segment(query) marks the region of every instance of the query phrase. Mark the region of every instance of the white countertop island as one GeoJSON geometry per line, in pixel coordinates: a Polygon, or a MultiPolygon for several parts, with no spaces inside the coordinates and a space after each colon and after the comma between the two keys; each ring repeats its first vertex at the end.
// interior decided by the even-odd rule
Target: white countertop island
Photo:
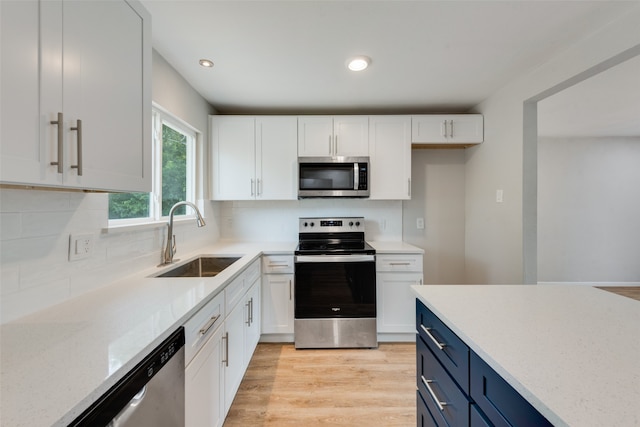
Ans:
{"type": "Polygon", "coordinates": [[[569,285],[428,285],[413,287],[419,299],[432,311],[476,353],[551,422],[557,426],[640,426],[640,302],[589,286],[569,285]]]}

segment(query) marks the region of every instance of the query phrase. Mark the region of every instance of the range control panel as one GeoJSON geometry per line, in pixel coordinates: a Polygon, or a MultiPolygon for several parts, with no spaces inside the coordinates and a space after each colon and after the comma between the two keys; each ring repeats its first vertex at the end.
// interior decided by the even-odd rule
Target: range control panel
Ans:
{"type": "Polygon", "coordinates": [[[299,218],[299,232],[302,233],[308,232],[319,233],[324,233],[357,232],[364,232],[365,228],[365,222],[364,217],[333,217],[329,218],[317,217],[307,217],[305,218],[299,218]]]}

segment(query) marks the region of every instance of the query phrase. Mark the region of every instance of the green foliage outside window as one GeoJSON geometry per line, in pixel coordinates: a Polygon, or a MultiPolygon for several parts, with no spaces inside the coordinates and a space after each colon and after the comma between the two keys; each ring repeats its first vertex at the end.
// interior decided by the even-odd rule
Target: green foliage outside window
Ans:
{"type": "MultiPolygon", "coordinates": [[[[187,200],[187,136],[163,123],[162,128],[162,193],[161,216],[167,216],[172,206],[179,201],[187,200]]],[[[147,218],[151,216],[150,207],[150,193],[116,193],[109,195],[109,219],[124,219],[147,218]]],[[[175,210],[175,215],[186,215],[186,206],[182,206],[175,210]]]]}
{"type": "MultiPolygon", "coordinates": [[[[180,201],[186,200],[187,151],[186,146],[187,136],[163,124],[163,148],[162,171],[162,216],[167,216],[172,206],[176,203],[180,201]]],[[[180,206],[175,212],[176,215],[184,215],[186,212],[186,206],[180,206]]]]}

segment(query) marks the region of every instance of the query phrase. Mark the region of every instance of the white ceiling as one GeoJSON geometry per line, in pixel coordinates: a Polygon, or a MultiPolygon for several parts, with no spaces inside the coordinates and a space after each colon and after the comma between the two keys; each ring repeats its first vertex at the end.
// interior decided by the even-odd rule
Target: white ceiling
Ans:
{"type": "Polygon", "coordinates": [[[221,113],[392,113],[465,111],[481,102],[506,83],[534,68],[636,5],[634,1],[483,1],[382,0],[372,1],[303,0],[295,1],[141,0],[153,17],[153,46],[191,85],[221,113]],[[359,73],[349,72],[345,66],[347,57],[364,54],[372,58],[371,68],[359,73]],[[200,58],[208,58],[216,64],[211,70],[197,65],[200,58]]]}

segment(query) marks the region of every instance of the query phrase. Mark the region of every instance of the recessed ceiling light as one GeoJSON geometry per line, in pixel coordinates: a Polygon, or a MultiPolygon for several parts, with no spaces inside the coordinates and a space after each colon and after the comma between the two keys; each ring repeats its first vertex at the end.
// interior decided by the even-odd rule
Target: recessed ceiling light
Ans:
{"type": "Polygon", "coordinates": [[[357,56],[352,58],[348,61],[347,66],[351,71],[361,71],[367,68],[372,60],[369,57],[365,56],[357,56]]]}
{"type": "Polygon", "coordinates": [[[199,63],[202,67],[208,68],[212,68],[214,65],[215,64],[211,61],[207,59],[201,59],[200,58],[199,63]]]}

